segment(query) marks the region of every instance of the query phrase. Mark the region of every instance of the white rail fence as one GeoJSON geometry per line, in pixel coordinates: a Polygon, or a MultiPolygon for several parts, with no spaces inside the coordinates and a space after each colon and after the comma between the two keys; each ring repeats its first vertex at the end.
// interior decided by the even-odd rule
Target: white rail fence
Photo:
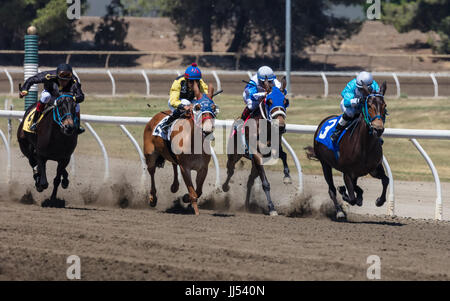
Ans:
{"type": "MultiPolygon", "coordinates": [[[[104,160],[104,178],[106,181],[109,177],[109,158],[105,147],[102,141],[93,128],[90,123],[94,123],[113,124],[118,125],[123,132],[130,140],[138,153],[141,163],[142,170],[141,181],[141,185],[144,185],[147,176],[145,159],[141,149],[135,139],[124,125],[146,125],[151,118],[143,117],[123,117],[90,115],[82,114],[81,118],[89,130],[96,140],[102,152],[104,160]]],[[[389,138],[408,138],[418,150],[424,158],[429,166],[434,178],[436,186],[435,219],[439,220],[443,220],[443,211],[441,185],[437,171],[432,161],[416,139],[441,139],[450,140],[450,130],[431,130],[409,129],[400,129],[386,128],[383,136],[389,138]]],[[[6,172],[8,183],[11,177],[11,152],[10,148],[11,142],[11,119],[19,119],[23,118],[24,111],[19,111],[7,110],[5,105],[5,110],[0,110],[0,117],[8,118],[8,139],[0,128],[0,135],[5,146],[7,157],[6,172]]],[[[387,202],[387,214],[392,216],[395,215],[395,200],[394,181],[390,167],[386,158],[383,156],[383,162],[390,180],[388,197],[387,202]]],[[[283,144],[293,158],[298,174],[298,181],[297,188],[301,193],[303,190],[303,176],[300,162],[295,152],[288,142],[283,138],[283,144]]],[[[286,129],[287,133],[306,134],[314,134],[318,127],[311,125],[303,125],[287,124],[286,129]]],[[[215,184],[218,188],[220,184],[220,167],[215,153],[213,147],[211,147],[211,154],[213,158],[213,164],[215,167],[215,184]]],[[[225,129],[231,129],[233,120],[216,120],[216,128],[225,129]]],[[[74,165],[72,165],[72,172],[75,172],[74,165]]]]}
{"type": "MultiPolygon", "coordinates": [[[[183,70],[167,69],[124,69],[78,68],[75,73],[81,82],[83,74],[97,74],[108,75],[112,86],[111,95],[116,97],[116,81],[115,74],[120,75],[126,74],[135,75],[142,75],[142,79],[145,83],[146,90],[142,94],[147,96],[151,96],[151,83],[148,75],[174,75],[178,76],[182,74],[183,70]]],[[[429,78],[434,88],[434,97],[439,97],[439,86],[437,78],[450,78],[450,73],[446,72],[440,73],[421,73],[399,72],[371,72],[376,77],[393,77],[396,87],[396,97],[401,98],[401,87],[399,77],[406,78],[429,78]]],[[[323,84],[323,96],[326,97],[329,95],[329,90],[328,77],[352,77],[358,74],[356,71],[340,72],[294,71],[290,73],[292,77],[299,76],[304,76],[321,77],[323,84]]],[[[219,70],[215,71],[205,70],[203,74],[213,76],[216,82],[217,90],[219,90],[223,87],[219,76],[226,75],[247,76],[252,77],[252,71],[233,71],[219,70]]],[[[10,84],[10,94],[14,95],[14,82],[10,73],[19,73],[23,74],[23,68],[3,68],[3,71],[7,77],[10,84]]],[[[278,75],[285,75],[285,72],[274,72],[278,75]]]]}

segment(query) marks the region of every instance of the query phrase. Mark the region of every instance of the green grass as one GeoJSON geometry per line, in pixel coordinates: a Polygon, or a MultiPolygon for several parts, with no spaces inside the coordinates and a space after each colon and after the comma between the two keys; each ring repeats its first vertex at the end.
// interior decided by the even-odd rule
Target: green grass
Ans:
{"type": "MultiPolygon", "coordinates": [[[[450,98],[430,99],[403,99],[387,99],[389,115],[386,122],[386,127],[395,128],[426,129],[450,129],[450,98]]],[[[145,98],[131,95],[123,98],[103,98],[87,97],[86,101],[81,104],[82,114],[121,116],[152,116],[159,111],[167,109],[167,98],[145,98]]],[[[395,179],[404,180],[433,181],[432,175],[425,161],[408,139],[397,139],[385,138],[384,153],[391,167],[395,179]]],[[[288,110],[288,123],[296,124],[317,125],[325,116],[333,114],[339,114],[339,100],[335,98],[297,98],[291,100],[291,105],[288,110]]],[[[126,137],[117,126],[109,125],[92,124],[104,142],[110,156],[119,158],[138,159],[137,154],[126,137]]],[[[419,141],[433,161],[438,171],[441,181],[450,182],[450,140],[424,140],[419,141]]],[[[312,135],[285,134],[285,137],[294,149],[299,157],[304,173],[309,174],[321,174],[320,163],[306,159],[303,148],[313,143],[312,135]]],[[[218,95],[215,100],[220,107],[219,119],[234,119],[239,116],[243,108],[242,98],[238,96],[218,95]]],[[[100,155],[99,148],[91,134],[87,132],[80,137],[77,153],[100,155]]],[[[144,126],[126,126],[141,146],[144,126]]],[[[23,100],[16,98],[12,98],[16,109],[23,110],[23,100]]],[[[220,165],[225,168],[225,155],[219,155],[220,165]]],[[[289,157],[290,171],[295,172],[293,160],[289,157]]],[[[0,129],[6,131],[6,120],[0,123],[0,129]]],[[[281,170],[281,163],[267,168],[281,170]]],[[[14,136],[18,123],[14,120],[13,127],[14,136]]],[[[0,96],[0,103],[4,103],[5,96],[0,96]]],[[[17,145],[15,138],[13,138],[13,147],[17,145]]],[[[220,133],[216,133],[216,137],[220,140],[220,133]]],[[[249,166],[247,161],[244,166],[249,166]]]]}

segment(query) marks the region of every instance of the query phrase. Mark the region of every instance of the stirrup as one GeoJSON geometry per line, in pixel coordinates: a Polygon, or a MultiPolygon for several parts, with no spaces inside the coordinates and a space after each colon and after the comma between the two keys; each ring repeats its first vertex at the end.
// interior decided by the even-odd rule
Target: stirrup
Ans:
{"type": "Polygon", "coordinates": [[[33,123],[30,127],[31,132],[32,131],[36,131],[37,127],[37,122],[33,123]]]}
{"type": "Polygon", "coordinates": [[[77,131],[79,135],[80,134],[81,134],[85,132],[85,129],[83,127],[79,126],[77,131]]]}

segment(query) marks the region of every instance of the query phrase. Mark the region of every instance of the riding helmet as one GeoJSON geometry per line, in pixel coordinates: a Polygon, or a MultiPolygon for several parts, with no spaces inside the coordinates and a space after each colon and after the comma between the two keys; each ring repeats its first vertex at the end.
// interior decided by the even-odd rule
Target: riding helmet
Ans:
{"type": "Polygon", "coordinates": [[[57,77],[62,80],[68,80],[72,79],[72,67],[68,64],[66,64],[62,63],[64,64],[59,64],[57,68],[57,77]]]}
{"type": "Polygon", "coordinates": [[[201,71],[198,67],[196,63],[192,63],[192,65],[187,68],[185,72],[184,77],[188,80],[200,80],[202,77],[201,71]]]}

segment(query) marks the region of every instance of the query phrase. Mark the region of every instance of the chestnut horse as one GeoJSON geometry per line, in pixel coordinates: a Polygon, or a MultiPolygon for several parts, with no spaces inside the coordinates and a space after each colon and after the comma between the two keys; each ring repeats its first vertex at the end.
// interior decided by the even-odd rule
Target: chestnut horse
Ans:
{"type": "Polygon", "coordinates": [[[205,109],[202,104],[198,103],[192,108],[184,113],[184,116],[174,121],[172,132],[170,134],[170,142],[165,141],[161,137],[153,135],[154,129],[163,118],[170,114],[170,111],[161,112],[156,114],[147,124],[144,131],[144,153],[149,173],[151,177],[151,189],[149,199],[149,203],[151,207],[155,207],[157,203],[156,189],[154,180],[156,168],[161,168],[166,160],[172,163],[174,175],[174,179],[170,189],[173,194],[178,191],[179,187],[177,166],[180,166],[181,173],[188,190],[188,194],[183,197],[183,202],[190,202],[194,210],[195,215],[199,215],[197,200],[202,194],[202,188],[208,171],[208,167],[211,157],[209,150],[210,137],[207,137],[214,131],[214,120],[216,116],[216,106],[212,100],[214,89],[210,84],[208,88],[208,95],[202,95],[200,91],[197,82],[194,85],[194,92],[197,100],[205,100],[209,107],[205,109]],[[191,170],[197,171],[196,180],[196,189],[194,189],[191,177],[191,170]],[[200,136],[201,144],[201,148],[200,152],[194,146],[199,144],[194,141],[194,135],[200,136]],[[204,147],[209,149],[205,151],[204,147]]]}
{"type": "Polygon", "coordinates": [[[381,179],[383,188],[381,196],[376,201],[376,206],[380,207],[386,202],[386,190],[389,183],[389,179],[386,175],[382,162],[383,157],[381,136],[384,131],[384,124],[386,113],[386,105],[384,99],[384,95],[386,91],[386,82],[383,82],[379,92],[370,93],[367,86],[363,86],[363,93],[364,99],[360,105],[362,106],[362,112],[356,121],[356,125],[342,136],[339,147],[339,151],[340,155],[337,160],[334,153],[324,145],[316,140],[316,136],[319,135],[323,123],[335,116],[330,116],[324,119],[319,125],[314,136],[314,149],[310,146],[306,147],[308,159],[317,159],[320,161],[325,179],[329,187],[329,194],[335,206],[337,212],[336,215],[337,220],[346,220],[346,215],[336,197],[336,189],[333,183],[332,172],[332,168],[342,172],[344,180],[345,186],[339,187],[339,191],[342,195],[344,200],[350,204],[361,206],[363,190],[357,184],[358,178],[369,174],[376,178],[381,179]],[[355,198],[355,191],[357,195],[355,198]]]}
{"type": "Polygon", "coordinates": [[[260,108],[254,112],[250,117],[256,121],[256,130],[253,138],[249,128],[245,126],[245,139],[242,143],[249,145],[249,151],[252,150],[248,155],[238,151],[238,141],[242,139],[238,138],[240,135],[241,127],[238,127],[229,138],[227,149],[227,178],[222,187],[223,191],[226,192],[230,189],[229,183],[234,173],[235,165],[243,156],[252,161],[252,168],[247,183],[247,189],[245,201],[245,209],[249,210],[251,190],[255,180],[259,175],[268,203],[269,215],[276,216],[277,212],[272,201],[270,194],[270,184],[265,173],[264,166],[264,159],[268,156],[261,154],[261,148],[266,146],[271,148],[271,155],[276,151],[281,151],[281,135],[285,130],[286,123],[285,118],[286,118],[285,109],[287,104],[284,94],[280,91],[284,91],[286,86],[286,81],[283,77],[281,90],[275,87],[273,88],[269,85],[267,79],[264,83],[264,88],[266,91],[266,96],[260,104],[260,108]],[[275,150],[271,144],[271,127],[275,125],[270,121],[276,121],[279,133],[279,147],[275,150]],[[261,120],[268,121],[265,116],[270,116],[271,120],[265,123],[268,135],[266,141],[260,141],[259,130],[261,120]],[[267,113],[265,107],[271,108],[275,102],[281,104],[280,106],[277,105],[267,113]],[[248,143],[253,140],[257,143],[248,143]]]}

